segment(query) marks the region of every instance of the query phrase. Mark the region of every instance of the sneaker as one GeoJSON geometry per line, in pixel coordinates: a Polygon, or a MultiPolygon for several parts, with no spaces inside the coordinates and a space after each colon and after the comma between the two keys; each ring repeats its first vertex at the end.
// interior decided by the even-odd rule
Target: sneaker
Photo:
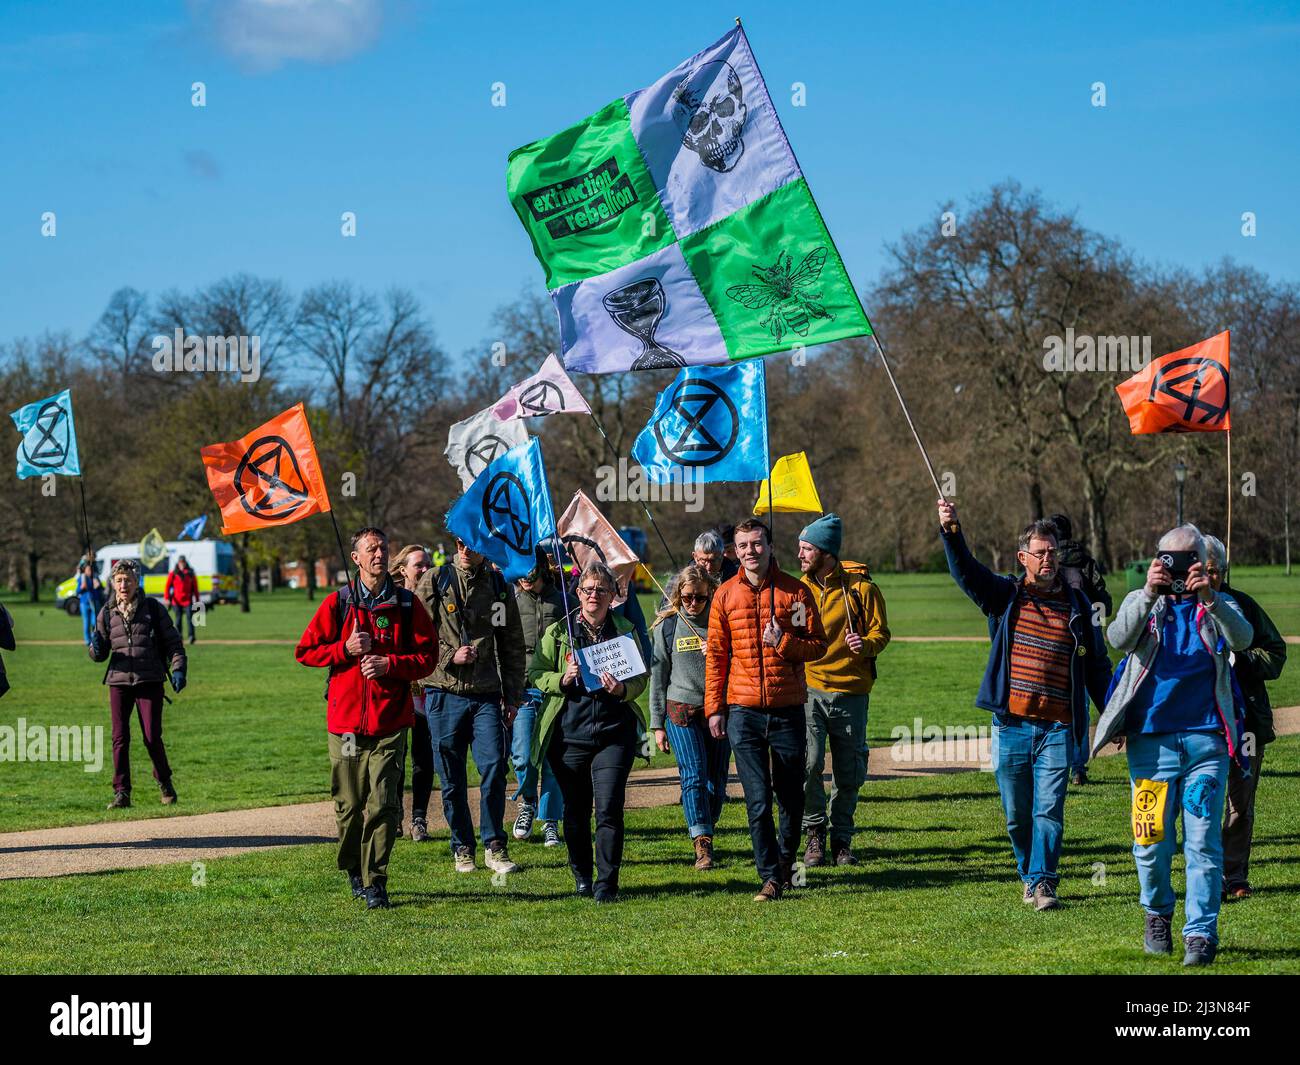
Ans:
{"type": "Polygon", "coordinates": [[[850,845],[846,843],[834,844],[832,848],[834,856],[834,864],[837,866],[851,866],[857,864],[857,859],[852,853],[850,845]]]}
{"type": "Polygon", "coordinates": [[[362,876],[358,870],[349,870],[346,874],[348,878],[353,899],[364,897],[366,892],[362,876]]]}
{"type": "Polygon", "coordinates": [[[695,837],[694,842],[695,858],[694,868],[701,871],[715,869],[715,864],[713,856],[713,841],[711,836],[702,835],[695,837]]]}
{"type": "Polygon", "coordinates": [[[1036,911],[1060,908],[1060,904],[1054,885],[1044,880],[1038,882],[1033,891],[1033,899],[1036,911]]]}
{"type": "Polygon", "coordinates": [[[531,835],[536,813],[536,805],[520,802],[518,812],[513,828],[513,835],[515,839],[520,841],[528,839],[531,835]]]}
{"type": "Polygon", "coordinates": [[[1217,951],[1216,944],[1207,938],[1199,936],[1185,937],[1185,952],[1183,963],[1185,967],[1203,966],[1211,963],[1215,958],[1217,951]]]}
{"type": "Polygon", "coordinates": [[[367,910],[380,909],[390,909],[391,905],[384,884],[375,884],[365,889],[366,906],[367,910]]]}
{"type": "Polygon", "coordinates": [[[521,867],[510,859],[504,841],[497,840],[488,844],[485,849],[485,865],[495,872],[509,874],[521,871],[521,867]]]}
{"type": "Polygon", "coordinates": [[[467,846],[463,846],[456,849],[454,853],[454,868],[457,873],[470,873],[474,872],[476,868],[473,850],[467,846]]]}
{"type": "Polygon", "coordinates": [[[171,805],[176,803],[177,799],[177,794],[170,780],[164,782],[160,782],[160,800],[163,805],[171,805]]]}
{"type": "Polygon", "coordinates": [[[129,808],[131,804],[129,791],[119,791],[115,793],[113,800],[107,804],[107,809],[129,808]]]}
{"type": "Polygon", "coordinates": [[[1033,889],[1029,883],[1023,883],[1022,902],[1026,904],[1032,904],[1034,901],[1033,889]]]}
{"type": "Polygon", "coordinates": [[[429,838],[427,820],[423,817],[412,817],[410,837],[413,842],[426,842],[429,838]]]}
{"type": "Polygon", "coordinates": [[[1072,785],[1080,786],[1086,784],[1088,780],[1086,769],[1079,768],[1073,771],[1071,778],[1072,785]]]}
{"type": "Polygon", "coordinates": [[[753,897],[753,901],[760,902],[776,901],[780,899],[782,895],[782,886],[775,880],[768,880],[763,885],[759,892],[753,897]]]}
{"type": "Polygon", "coordinates": [[[546,821],[542,823],[544,847],[554,847],[561,846],[562,842],[556,821],[546,821]]]}
{"type": "Polygon", "coordinates": [[[825,842],[822,830],[814,828],[808,830],[808,840],[804,854],[804,865],[810,868],[819,867],[825,863],[825,842]]]}
{"type": "Polygon", "coordinates": [[[1145,952],[1151,954],[1168,954],[1172,953],[1171,917],[1147,913],[1145,917],[1144,948],[1145,952]]]}

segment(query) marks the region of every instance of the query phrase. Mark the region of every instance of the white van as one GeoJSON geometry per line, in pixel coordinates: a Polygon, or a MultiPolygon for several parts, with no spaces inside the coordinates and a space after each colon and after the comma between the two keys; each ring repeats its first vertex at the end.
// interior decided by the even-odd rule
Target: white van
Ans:
{"type": "MultiPolygon", "coordinates": [[[[167,577],[181,555],[185,556],[196,577],[200,598],[206,606],[238,601],[238,583],[236,578],[233,548],[225,541],[210,540],[188,541],[166,541],[167,556],[153,567],[142,571],[145,594],[159,598],[163,598],[167,577]]],[[[96,550],[97,569],[107,594],[112,566],[120,559],[132,559],[140,563],[139,542],[128,544],[111,544],[96,550]]],[[[56,589],[55,604],[74,616],[79,613],[79,603],[76,594],[76,574],[56,589]]]]}

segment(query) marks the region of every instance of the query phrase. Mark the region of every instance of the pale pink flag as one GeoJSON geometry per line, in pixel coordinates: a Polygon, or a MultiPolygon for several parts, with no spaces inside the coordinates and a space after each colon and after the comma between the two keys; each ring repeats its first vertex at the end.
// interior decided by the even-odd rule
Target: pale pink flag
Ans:
{"type": "Polygon", "coordinates": [[[629,581],[639,562],[639,558],[626,544],[592,501],[584,492],[578,490],[557,523],[557,531],[566,552],[577,566],[579,574],[588,561],[602,561],[612,569],[618,579],[619,593],[611,605],[618,606],[627,599],[629,581]]]}
{"type": "Polygon", "coordinates": [[[580,392],[569,378],[557,356],[553,352],[546,359],[537,373],[513,385],[492,409],[500,420],[534,417],[563,413],[590,413],[590,408],[580,392]]]}

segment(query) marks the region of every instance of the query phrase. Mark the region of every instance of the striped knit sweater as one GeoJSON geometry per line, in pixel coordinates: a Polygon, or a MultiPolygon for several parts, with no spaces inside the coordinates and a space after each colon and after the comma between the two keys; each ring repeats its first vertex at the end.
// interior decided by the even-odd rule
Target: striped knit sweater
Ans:
{"type": "Polygon", "coordinates": [[[1047,594],[1036,593],[1023,583],[1018,594],[1010,653],[1010,685],[1008,710],[1012,715],[1071,723],[1070,686],[1070,670],[1074,641],[1068,626],[1070,609],[1068,597],[1063,587],[1047,594]]]}

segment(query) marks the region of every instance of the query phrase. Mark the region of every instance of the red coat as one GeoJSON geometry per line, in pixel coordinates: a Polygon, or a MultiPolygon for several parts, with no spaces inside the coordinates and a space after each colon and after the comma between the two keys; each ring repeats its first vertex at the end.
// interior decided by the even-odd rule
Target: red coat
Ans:
{"type": "Polygon", "coordinates": [[[184,608],[192,605],[199,599],[199,591],[196,576],[191,568],[182,573],[179,569],[174,569],[168,576],[165,587],[164,596],[165,601],[184,608]]]}
{"type": "Polygon", "coordinates": [[[401,607],[390,581],[385,598],[373,611],[348,604],[342,626],[338,592],[330,593],[320,605],[299,642],[295,654],[302,665],[329,668],[327,699],[327,728],[330,733],[387,736],[413,724],[411,682],[431,674],[437,662],[438,642],[435,627],[422,602],[415,596],[409,611],[411,633],[404,632],[401,607]],[[371,635],[371,654],[383,654],[388,658],[389,671],[381,677],[367,680],[361,673],[360,658],[351,657],[345,647],[346,641],[358,627],[371,635]]]}
{"type": "Polygon", "coordinates": [[[729,704],[760,708],[777,708],[801,705],[806,701],[805,662],[821,658],[827,651],[827,641],[812,593],[803,583],[771,566],[758,587],[751,585],[742,570],[721,585],[712,599],[708,626],[705,669],[705,716],[723,713],[729,704]],[[762,642],[762,631],[772,617],[772,584],[775,582],[776,619],[784,633],[775,649],[762,642]]]}

